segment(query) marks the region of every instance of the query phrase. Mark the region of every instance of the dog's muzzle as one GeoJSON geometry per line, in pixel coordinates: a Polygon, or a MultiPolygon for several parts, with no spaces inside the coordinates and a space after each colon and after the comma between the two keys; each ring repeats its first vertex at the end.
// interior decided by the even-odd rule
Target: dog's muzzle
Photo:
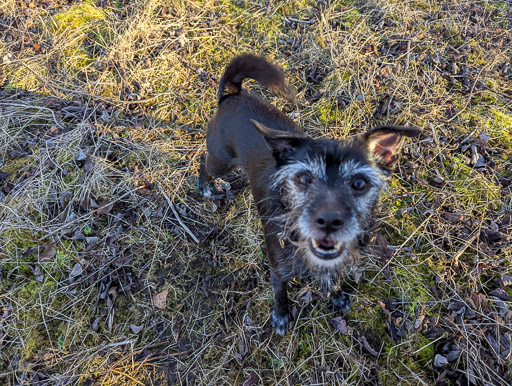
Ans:
{"type": "Polygon", "coordinates": [[[310,242],[310,248],[313,254],[319,258],[325,260],[331,260],[337,258],[343,251],[343,243],[339,242],[325,238],[323,239],[312,239],[310,242]]]}

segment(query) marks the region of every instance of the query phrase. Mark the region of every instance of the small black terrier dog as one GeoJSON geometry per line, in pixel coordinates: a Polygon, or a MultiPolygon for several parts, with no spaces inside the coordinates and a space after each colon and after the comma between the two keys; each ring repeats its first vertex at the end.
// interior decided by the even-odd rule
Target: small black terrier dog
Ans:
{"type": "Polygon", "coordinates": [[[343,267],[357,261],[359,246],[358,240],[367,232],[381,190],[400,153],[405,137],[417,137],[420,133],[420,129],[391,126],[378,127],[354,138],[342,141],[323,138],[314,139],[304,133],[289,117],[272,105],[242,89],[242,81],[247,78],[253,79],[268,87],[277,95],[295,103],[295,92],[286,84],[282,71],[264,59],[250,54],[244,54],[232,59],[220,81],[218,96],[218,111],[208,124],[206,165],[203,156],[199,180],[200,191],[204,186],[208,175],[222,178],[234,167],[242,167],[248,175],[250,186],[263,226],[266,249],[271,264],[271,280],[274,291],[274,306],[272,316],[272,324],[278,334],[284,335],[289,325],[287,283],[291,278],[309,273],[318,279],[336,309],[345,310],[349,309],[349,297],[340,289],[339,280],[343,267]]]}

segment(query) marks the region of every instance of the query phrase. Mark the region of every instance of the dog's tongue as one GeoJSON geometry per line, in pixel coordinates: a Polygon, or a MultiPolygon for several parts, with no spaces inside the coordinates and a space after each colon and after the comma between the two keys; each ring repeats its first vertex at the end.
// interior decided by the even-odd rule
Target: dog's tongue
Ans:
{"type": "Polygon", "coordinates": [[[321,239],[322,240],[318,240],[318,245],[324,249],[330,249],[334,247],[335,243],[333,240],[321,239]]]}

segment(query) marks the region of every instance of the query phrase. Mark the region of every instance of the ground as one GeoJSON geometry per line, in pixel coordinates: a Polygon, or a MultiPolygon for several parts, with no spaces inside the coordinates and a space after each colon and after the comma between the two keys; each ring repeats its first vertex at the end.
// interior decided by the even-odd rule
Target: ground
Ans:
{"type": "Polygon", "coordinates": [[[3,0],[0,6],[0,378],[2,384],[361,384],[505,385],[512,383],[511,325],[512,309],[512,61],[512,5],[511,1],[355,0],[334,1],[122,0],[3,0]],[[196,190],[200,157],[205,150],[205,125],[216,109],[215,93],[221,73],[231,58],[240,52],[255,52],[280,65],[298,94],[298,106],[288,105],[251,81],[244,85],[283,109],[312,137],[348,138],[380,124],[410,125],[423,129],[420,139],[408,142],[399,165],[383,195],[369,246],[363,251],[360,265],[347,274],[345,285],[352,289],[352,308],[346,315],[335,314],[314,282],[303,278],[290,285],[293,323],[286,337],[276,336],[269,323],[272,293],[259,223],[245,177],[234,172],[211,199],[202,198],[196,190]]]}

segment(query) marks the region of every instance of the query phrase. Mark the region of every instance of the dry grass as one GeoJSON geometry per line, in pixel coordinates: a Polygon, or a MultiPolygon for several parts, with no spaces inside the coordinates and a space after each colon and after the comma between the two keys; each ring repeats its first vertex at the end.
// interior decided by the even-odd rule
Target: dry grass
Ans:
{"type": "MultiPolygon", "coordinates": [[[[5,0],[0,5],[0,317],[0,379],[2,383],[217,384],[504,384],[512,383],[510,342],[511,334],[512,89],[510,1],[294,1],[160,0],[66,2],[54,0],[24,2],[5,0]],[[333,315],[319,291],[307,280],[291,286],[295,322],[286,338],[273,335],[269,323],[272,295],[258,220],[243,176],[232,176],[230,192],[218,200],[202,200],[195,192],[200,155],[205,151],[205,126],[215,107],[216,86],[224,66],[235,55],[246,50],[266,56],[284,68],[302,103],[293,110],[266,93],[312,135],[345,138],[381,123],[413,124],[425,130],[421,140],[410,144],[383,200],[379,223],[363,263],[347,280],[355,295],[351,312],[345,316],[349,331],[342,335],[331,326],[333,315]],[[156,307],[163,291],[168,291],[164,308],[156,307]],[[438,354],[451,361],[440,365],[438,354]]],[[[260,87],[249,82],[248,87],[260,92],[260,87]]]]}

